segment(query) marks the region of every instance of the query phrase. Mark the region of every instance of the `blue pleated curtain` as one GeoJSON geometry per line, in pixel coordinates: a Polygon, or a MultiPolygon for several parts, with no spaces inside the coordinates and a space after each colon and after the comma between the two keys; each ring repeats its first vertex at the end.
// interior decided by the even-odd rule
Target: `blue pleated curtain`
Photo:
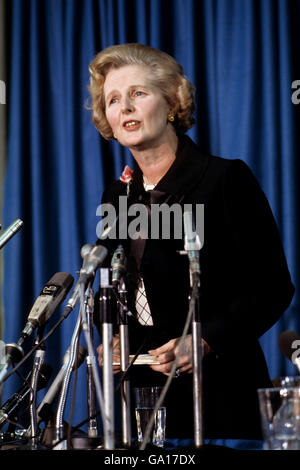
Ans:
{"type": "MultiPolygon", "coordinates": [[[[90,114],[86,107],[88,98],[89,64],[97,52],[110,45],[127,42],[139,42],[159,48],[174,56],[182,65],[188,78],[197,86],[196,126],[188,133],[205,152],[229,158],[241,158],[250,166],[267,196],[278,224],[296,291],[292,304],[276,325],[261,338],[271,377],[296,373],[295,366],[283,357],[277,346],[278,334],[287,329],[300,330],[299,305],[299,213],[300,207],[299,120],[300,106],[292,104],[292,82],[300,77],[299,43],[300,19],[300,1],[289,0],[14,0],[6,3],[8,84],[7,91],[8,133],[3,226],[7,226],[18,217],[24,221],[24,228],[4,247],[4,282],[2,288],[4,314],[5,342],[16,341],[32,305],[44,284],[58,271],[67,271],[76,278],[81,265],[80,249],[84,243],[95,243],[98,219],[96,212],[104,188],[120,175],[125,164],[133,164],[130,154],[117,143],[104,141],[93,126],[90,114]]],[[[60,367],[63,355],[70,342],[78,313],[76,309],[47,342],[46,361],[54,367],[53,377],[60,367]]],[[[73,425],[87,417],[85,369],[80,367],[73,425]]],[[[15,391],[21,379],[14,375],[5,384],[4,399],[15,391]]],[[[59,318],[58,314],[50,319],[48,329],[59,318]]],[[[30,359],[24,369],[30,370],[32,363],[30,359]]]]}

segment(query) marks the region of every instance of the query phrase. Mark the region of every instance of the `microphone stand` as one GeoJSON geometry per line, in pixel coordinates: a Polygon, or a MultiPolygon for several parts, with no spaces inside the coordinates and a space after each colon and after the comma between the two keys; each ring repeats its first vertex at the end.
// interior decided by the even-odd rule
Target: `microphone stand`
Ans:
{"type": "MultiPolygon", "coordinates": [[[[38,449],[37,442],[38,444],[38,428],[36,408],[37,388],[38,379],[41,367],[44,361],[46,351],[44,343],[42,343],[35,353],[33,368],[30,385],[31,386],[30,393],[30,406],[29,410],[30,414],[30,447],[33,451],[38,449]]],[[[43,335],[44,326],[38,328],[37,338],[34,344],[38,344],[43,335]]]]}
{"type": "Polygon", "coordinates": [[[75,364],[77,347],[79,339],[81,327],[81,313],[79,313],[71,341],[69,359],[63,381],[61,392],[59,398],[55,421],[55,438],[53,444],[57,443],[57,446],[53,449],[61,450],[65,450],[67,446],[66,440],[62,442],[58,443],[58,441],[62,440],[64,436],[63,422],[63,418],[67,396],[70,384],[73,368],[75,364]]]}
{"type": "Polygon", "coordinates": [[[104,441],[104,448],[111,450],[115,448],[114,415],[114,390],[112,350],[113,332],[113,327],[111,307],[111,291],[112,287],[110,283],[110,268],[100,268],[100,319],[102,326],[103,361],[103,391],[105,420],[107,424],[107,432],[104,441]]]}
{"type": "MultiPolygon", "coordinates": [[[[92,370],[93,364],[96,364],[96,359],[95,354],[91,355],[89,353],[86,357],[87,375],[87,386],[88,408],[88,414],[89,418],[88,425],[88,436],[94,438],[92,437],[97,437],[97,419],[95,418],[96,414],[96,396],[95,383],[93,377],[93,372],[92,370]]],[[[88,297],[86,304],[86,309],[87,325],[88,333],[91,339],[91,343],[93,346],[93,352],[94,350],[94,344],[93,323],[94,301],[94,297],[92,288],[90,285],[88,297]]]]}
{"type": "MultiPolygon", "coordinates": [[[[88,356],[93,357],[93,348],[89,334],[89,330],[87,324],[86,303],[86,297],[84,283],[80,283],[79,287],[80,303],[80,310],[73,334],[70,347],[70,356],[63,382],[55,421],[55,438],[53,441],[53,446],[54,450],[66,450],[67,446],[67,439],[64,440],[63,420],[63,416],[73,368],[75,364],[77,347],[79,339],[81,327],[82,327],[84,333],[87,346],[88,356]]],[[[109,447],[109,423],[106,415],[104,412],[104,403],[101,386],[96,367],[96,363],[92,361],[90,365],[92,371],[97,397],[102,415],[104,435],[104,441],[107,449],[109,447]]]]}
{"type": "MultiPolygon", "coordinates": [[[[122,279],[118,287],[119,297],[122,303],[119,302],[118,320],[119,325],[120,347],[120,360],[121,370],[124,374],[129,364],[129,346],[128,323],[127,315],[124,310],[124,306],[127,303],[126,294],[127,293],[124,279],[122,279]]],[[[122,442],[125,447],[130,447],[131,443],[131,422],[130,411],[131,407],[130,400],[130,382],[128,377],[125,377],[121,385],[121,400],[122,422],[122,442]]]]}
{"type": "Polygon", "coordinates": [[[185,251],[180,254],[187,254],[189,259],[190,287],[195,300],[192,315],[192,347],[193,369],[193,394],[194,416],[194,433],[195,447],[202,447],[204,442],[203,435],[203,397],[202,390],[203,386],[202,379],[202,330],[200,318],[200,254],[201,244],[198,234],[192,231],[194,223],[191,210],[184,213],[185,245],[184,244],[185,251]]]}
{"type": "Polygon", "coordinates": [[[202,378],[202,344],[201,339],[202,335],[202,331],[200,319],[199,302],[199,294],[200,280],[199,283],[196,287],[198,288],[198,293],[195,304],[192,320],[192,346],[193,368],[193,392],[194,414],[194,438],[196,447],[200,447],[204,444],[203,435],[203,404],[202,389],[203,385],[202,378]]]}
{"type": "Polygon", "coordinates": [[[22,359],[24,356],[24,352],[21,346],[15,343],[9,343],[5,345],[5,356],[2,360],[0,364],[0,385],[4,382],[3,378],[5,377],[11,364],[19,363],[22,359]]]}

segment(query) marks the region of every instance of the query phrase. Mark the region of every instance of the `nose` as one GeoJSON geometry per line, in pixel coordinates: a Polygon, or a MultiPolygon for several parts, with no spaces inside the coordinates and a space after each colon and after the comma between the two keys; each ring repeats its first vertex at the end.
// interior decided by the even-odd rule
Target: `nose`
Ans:
{"type": "Polygon", "coordinates": [[[125,96],[121,103],[121,109],[122,113],[126,114],[130,113],[134,111],[134,108],[133,103],[130,97],[129,96],[125,96]]]}

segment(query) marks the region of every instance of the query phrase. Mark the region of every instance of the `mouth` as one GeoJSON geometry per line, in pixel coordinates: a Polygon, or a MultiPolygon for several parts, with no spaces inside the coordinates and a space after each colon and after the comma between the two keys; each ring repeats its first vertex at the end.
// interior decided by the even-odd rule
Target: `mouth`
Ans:
{"type": "Polygon", "coordinates": [[[123,127],[128,131],[132,131],[137,129],[140,126],[141,122],[136,120],[129,120],[123,123],[123,127]]]}

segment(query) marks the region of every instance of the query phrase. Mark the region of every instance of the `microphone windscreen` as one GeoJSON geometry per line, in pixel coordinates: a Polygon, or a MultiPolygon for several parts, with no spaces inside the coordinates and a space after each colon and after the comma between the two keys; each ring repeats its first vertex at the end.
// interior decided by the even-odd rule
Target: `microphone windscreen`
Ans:
{"type": "Polygon", "coordinates": [[[41,294],[43,293],[47,293],[47,288],[49,285],[56,284],[60,287],[64,289],[66,289],[66,295],[71,288],[74,281],[74,279],[72,275],[68,273],[64,272],[56,272],[42,290],[41,294]]]}
{"type": "Polygon", "coordinates": [[[94,246],[93,244],[86,244],[82,246],[80,253],[82,258],[83,258],[88,255],[94,246]]]}
{"type": "Polygon", "coordinates": [[[291,330],[287,330],[280,334],[280,335],[278,339],[278,345],[282,353],[290,360],[291,360],[292,356],[296,349],[292,348],[292,345],[295,340],[300,340],[300,336],[295,332],[291,330]]]}

